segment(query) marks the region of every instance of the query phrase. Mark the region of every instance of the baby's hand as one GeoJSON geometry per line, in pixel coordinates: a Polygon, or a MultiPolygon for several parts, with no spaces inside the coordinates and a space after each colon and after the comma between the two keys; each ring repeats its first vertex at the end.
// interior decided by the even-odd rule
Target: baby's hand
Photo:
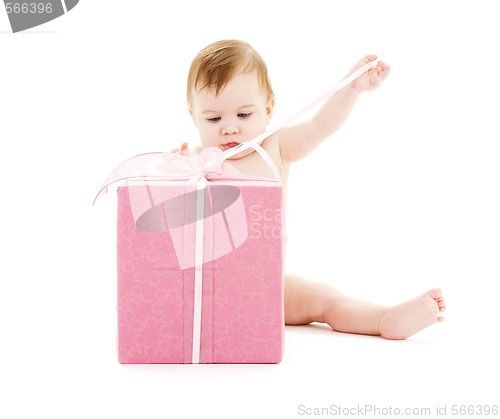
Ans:
{"type": "MultiPolygon", "coordinates": [[[[390,66],[385,64],[383,61],[378,61],[377,66],[369,70],[363,74],[351,83],[352,87],[360,92],[366,92],[371,91],[379,87],[383,81],[387,78],[390,72],[390,66]]],[[[352,74],[356,70],[364,65],[377,59],[377,55],[367,55],[358,62],[353,68],[349,74],[352,74]]]]}
{"type": "Polygon", "coordinates": [[[179,148],[173,148],[171,151],[171,153],[179,153],[182,155],[187,156],[189,155],[188,144],[183,142],[179,150],[179,148]]]}

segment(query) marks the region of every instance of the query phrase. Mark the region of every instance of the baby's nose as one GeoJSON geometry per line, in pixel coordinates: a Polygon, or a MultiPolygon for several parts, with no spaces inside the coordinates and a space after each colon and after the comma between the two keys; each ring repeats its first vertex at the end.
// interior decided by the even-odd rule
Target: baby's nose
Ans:
{"type": "Polygon", "coordinates": [[[233,135],[239,133],[239,129],[236,125],[230,124],[223,126],[222,131],[223,134],[226,135],[233,135]]]}

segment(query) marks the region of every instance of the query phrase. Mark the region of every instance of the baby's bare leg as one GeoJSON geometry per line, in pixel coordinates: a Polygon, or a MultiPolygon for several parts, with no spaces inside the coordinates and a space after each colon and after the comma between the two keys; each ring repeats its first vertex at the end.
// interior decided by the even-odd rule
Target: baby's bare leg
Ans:
{"type": "Polygon", "coordinates": [[[420,296],[399,305],[391,307],[387,307],[346,296],[331,286],[324,284],[310,282],[300,277],[292,275],[285,275],[285,322],[290,325],[307,324],[313,322],[320,322],[329,324],[335,330],[341,332],[372,335],[380,335],[389,339],[404,339],[432,324],[443,319],[437,314],[445,309],[445,304],[440,290],[432,290],[420,296]]]}
{"type": "Polygon", "coordinates": [[[298,276],[285,275],[285,322],[290,325],[305,324],[316,322],[328,323],[335,331],[361,334],[380,335],[379,323],[386,310],[385,307],[346,296],[334,288],[325,284],[310,282],[298,276]]]}

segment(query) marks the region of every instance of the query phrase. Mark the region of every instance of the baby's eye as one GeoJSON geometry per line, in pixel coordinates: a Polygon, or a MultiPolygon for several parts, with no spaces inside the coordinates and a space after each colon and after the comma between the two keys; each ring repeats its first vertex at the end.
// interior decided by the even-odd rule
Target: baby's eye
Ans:
{"type": "Polygon", "coordinates": [[[207,118],[207,121],[214,123],[219,122],[221,119],[221,117],[215,117],[213,118],[207,118]]]}
{"type": "Polygon", "coordinates": [[[239,112],[238,117],[243,119],[247,118],[252,114],[250,113],[240,113],[239,112]]]}

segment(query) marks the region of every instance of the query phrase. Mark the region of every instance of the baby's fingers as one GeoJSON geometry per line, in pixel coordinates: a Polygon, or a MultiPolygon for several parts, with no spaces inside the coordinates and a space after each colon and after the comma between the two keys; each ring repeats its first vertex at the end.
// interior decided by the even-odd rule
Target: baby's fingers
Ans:
{"type": "Polygon", "coordinates": [[[181,155],[188,156],[188,145],[187,143],[183,143],[180,148],[173,148],[171,151],[171,153],[180,153],[181,155]]]}
{"type": "Polygon", "coordinates": [[[373,54],[368,54],[360,60],[363,64],[374,61],[377,59],[377,55],[373,54]]]}
{"type": "Polygon", "coordinates": [[[380,61],[379,61],[377,65],[377,70],[378,74],[382,80],[382,81],[386,79],[389,76],[390,72],[390,66],[385,63],[386,62],[380,61]]]}

